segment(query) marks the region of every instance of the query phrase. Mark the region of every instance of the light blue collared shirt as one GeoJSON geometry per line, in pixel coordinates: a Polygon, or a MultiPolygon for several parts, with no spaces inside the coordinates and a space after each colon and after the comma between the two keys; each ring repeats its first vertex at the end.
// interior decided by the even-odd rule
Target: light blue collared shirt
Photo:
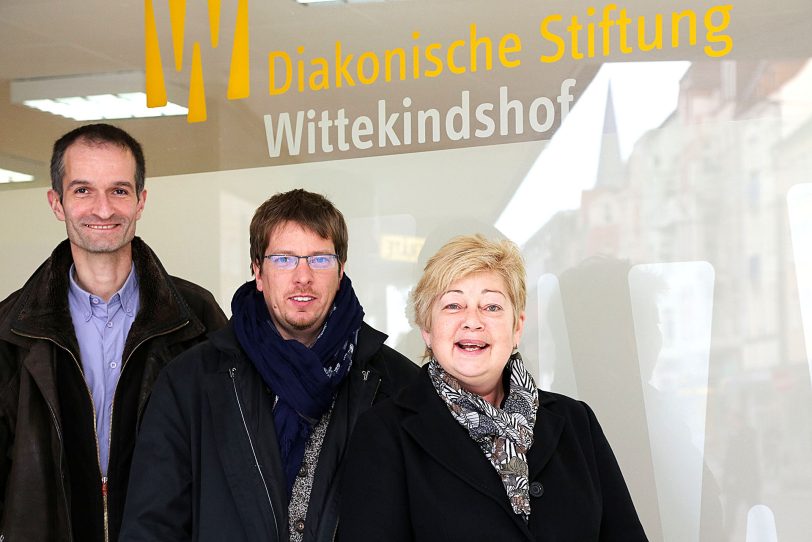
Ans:
{"type": "Polygon", "coordinates": [[[123,350],[128,334],[139,308],[139,284],[133,265],[123,287],[106,302],[99,297],[83,290],[76,282],[74,276],[75,269],[72,264],[69,273],[69,307],[79,348],[83,374],[92,398],[95,411],[96,433],[98,441],[99,463],[102,475],[106,477],[108,468],[113,401],[121,370],[123,350]]]}

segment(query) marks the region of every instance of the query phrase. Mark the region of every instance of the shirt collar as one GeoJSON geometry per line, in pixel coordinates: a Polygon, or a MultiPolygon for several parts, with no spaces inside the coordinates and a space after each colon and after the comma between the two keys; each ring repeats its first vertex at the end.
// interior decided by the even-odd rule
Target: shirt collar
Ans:
{"type": "MultiPolygon", "coordinates": [[[[83,313],[85,321],[89,321],[92,315],[93,306],[103,305],[104,301],[100,297],[86,291],[78,285],[75,279],[75,264],[71,264],[69,271],[69,302],[71,306],[79,307],[85,309],[83,313]]],[[[121,305],[128,314],[134,312],[139,291],[139,283],[133,262],[128,276],[123,285],[110,299],[112,302],[118,295],[121,305]]]]}

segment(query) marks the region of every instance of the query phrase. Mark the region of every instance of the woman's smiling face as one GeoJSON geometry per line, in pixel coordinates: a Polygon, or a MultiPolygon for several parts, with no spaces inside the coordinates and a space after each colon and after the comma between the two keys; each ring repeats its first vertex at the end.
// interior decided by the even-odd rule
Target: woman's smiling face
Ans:
{"type": "Polygon", "coordinates": [[[488,399],[495,393],[500,396],[502,373],[514,347],[521,338],[525,316],[524,312],[514,321],[513,306],[502,278],[496,272],[486,271],[471,274],[455,281],[435,300],[431,310],[431,329],[422,330],[423,338],[432,351],[434,357],[444,370],[458,380],[465,389],[488,399]]]}

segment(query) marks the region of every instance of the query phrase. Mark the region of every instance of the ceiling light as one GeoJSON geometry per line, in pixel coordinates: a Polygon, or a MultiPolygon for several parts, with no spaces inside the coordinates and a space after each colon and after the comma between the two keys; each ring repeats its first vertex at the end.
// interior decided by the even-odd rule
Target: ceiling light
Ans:
{"type": "Polygon", "coordinates": [[[30,175],[6,169],[0,168],[0,184],[9,183],[24,182],[33,181],[34,177],[30,175]]]}
{"type": "Polygon", "coordinates": [[[121,73],[22,80],[11,81],[11,102],[23,105],[42,111],[80,121],[138,118],[165,116],[187,115],[188,109],[169,101],[166,106],[158,108],[147,108],[146,102],[144,73],[140,72],[126,72],[121,73]]]}

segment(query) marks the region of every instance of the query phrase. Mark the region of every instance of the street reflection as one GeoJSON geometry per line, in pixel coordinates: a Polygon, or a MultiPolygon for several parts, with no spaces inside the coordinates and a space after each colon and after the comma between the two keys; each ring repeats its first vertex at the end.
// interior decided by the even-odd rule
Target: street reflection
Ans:
{"type": "MultiPolygon", "coordinates": [[[[559,182],[580,191],[577,197],[554,186],[548,171],[533,169],[509,205],[525,205],[527,214],[515,213],[510,231],[522,240],[539,321],[536,341],[540,380],[555,390],[576,395],[593,405],[615,449],[651,539],[669,541],[772,540],[763,526],[769,523],[783,541],[805,541],[812,530],[812,430],[812,231],[812,184],[804,184],[812,170],[812,65],[806,58],[765,61],[694,62],[681,77],[675,109],[656,128],[637,135],[630,150],[622,131],[624,91],[618,85],[604,86],[603,113],[591,113],[592,120],[603,119],[579,140],[568,160],[577,163],[571,183],[566,166],[552,172],[559,182]],[[595,177],[587,183],[583,175],[584,163],[595,164],[595,177]],[[532,197],[526,192],[528,183],[542,188],[532,197]],[[602,134],[595,148],[594,133],[602,134]]],[[[645,77],[637,80],[638,91],[653,88],[645,77]]]]}

